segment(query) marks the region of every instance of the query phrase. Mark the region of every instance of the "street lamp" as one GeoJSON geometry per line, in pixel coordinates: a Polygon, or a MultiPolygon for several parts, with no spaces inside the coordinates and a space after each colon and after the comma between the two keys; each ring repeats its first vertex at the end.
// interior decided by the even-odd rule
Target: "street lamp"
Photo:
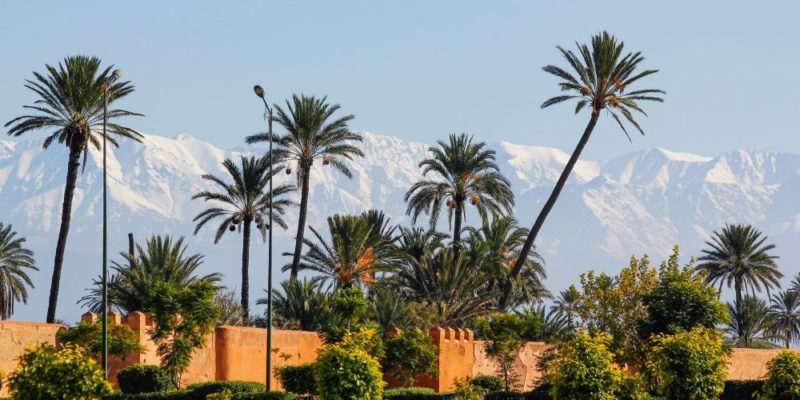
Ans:
{"type": "Polygon", "coordinates": [[[255,85],[253,89],[256,95],[263,100],[265,108],[265,119],[267,119],[269,148],[268,152],[269,174],[270,178],[269,183],[268,232],[268,266],[267,289],[267,319],[266,323],[267,337],[266,362],[266,388],[267,392],[271,391],[271,380],[272,362],[271,358],[272,348],[272,263],[273,246],[272,244],[273,208],[273,176],[272,124],[272,111],[265,98],[265,93],[263,88],[259,85],[255,85]]]}
{"type": "Polygon", "coordinates": [[[121,69],[115,69],[102,88],[103,90],[103,156],[102,160],[103,168],[103,227],[102,234],[103,238],[102,261],[102,366],[105,378],[108,379],[108,282],[107,259],[107,139],[108,105],[110,86],[121,77],[122,73],[121,69]]]}

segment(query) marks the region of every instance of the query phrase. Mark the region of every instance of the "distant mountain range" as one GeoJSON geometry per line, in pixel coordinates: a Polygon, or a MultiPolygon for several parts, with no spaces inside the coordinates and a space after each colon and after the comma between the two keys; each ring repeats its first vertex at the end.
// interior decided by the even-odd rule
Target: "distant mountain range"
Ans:
{"type": "MultiPolygon", "coordinates": [[[[539,252],[547,259],[548,287],[557,291],[576,281],[579,273],[589,269],[613,271],[626,264],[631,255],[646,253],[659,263],[675,244],[681,245],[685,257],[696,255],[711,232],[727,222],[754,223],[776,244],[782,270],[788,276],[800,271],[800,156],[786,152],[739,151],[711,157],[651,148],[605,161],[580,161],[540,235],[539,252]]],[[[138,242],[153,232],[187,236],[192,251],[205,253],[204,271],[223,271],[230,288],[239,284],[240,240],[239,234],[227,234],[220,245],[213,245],[211,226],[194,238],[192,219],[205,205],[190,199],[193,193],[209,186],[199,178],[205,173],[223,174],[220,164],[225,157],[238,157],[242,150],[226,151],[184,133],[172,139],[148,134],[141,144],[127,143],[109,153],[110,241],[112,260],[120,260],[116,253],[127,248],[127,232],[133,232],[138,242]]],[[[38,139],[15,142],[0,141],[0,221],[13,224],[16,230],[27,237],[41,270],[33,276],[36,286],[28,306],[18,306],[15,319],[44,319],[66,171],[66,150],[56,146],[44,152],[38,139]]],[[[351,180],[320,164],[312,172],[309,224],[320,227],[327,216],[336,213],[355,213],[372,208],[383,209],[395,223],[408,224],[403,197],[409,186],[420,178],[419,161],[425,157],[429,144],[410,142],[394,137],[364,133],[364,158],[353,163],[351,180]]],[[[81,313],[75,303],[101,268],[101,155],[93,150],[78,182],[64,271],[58,317],[72,323],[81,313]]],[[[532,222],[570,155],[558,149],[502,143],[492,145],[504,174],[511,179],[516,198],[516,216],[527,228],[532,222]]],[[[266,276],[266,246],[259,241],[253,244],[251,271],[252,298],[263,298],[266,276]]],[[[288,232],[276,231],[276,255],[290,250],[294,226],[288,232]]],[[[278,267],[289,261],[280,255],[275,259],[278,267]]],[[[477,215],[471,212],[467,224],[477,222],[477,215]]],[[[294,209],[287,220],[297,220],[294,209]]],[[[281,173],[281,179],[295,179],[281,173]]],[[[244,151],[260,152],[256,147],[244,151]]],[[[277,282],[283,278],[278,269],[277,282]]]]}

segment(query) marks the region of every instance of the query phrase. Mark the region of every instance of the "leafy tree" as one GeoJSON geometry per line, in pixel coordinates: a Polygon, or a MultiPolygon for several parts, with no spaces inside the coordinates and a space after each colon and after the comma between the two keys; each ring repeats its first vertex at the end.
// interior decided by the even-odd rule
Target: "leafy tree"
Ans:
{"type": "Polygon", "coordinates": [[[412,328],[390,336],[384,340],[385,354],[382,364],[384,373],[396,379],[404,386],[408,387],[412,386],[416,377],[420,375],[434,376],[438,375],[438,350],[434,345],[432,340],[428,334],[419,329],[412,328]]]}
{"type": "Polygon", "coordinates": [[[788,351],[783,351],[767,363],[767,378],[761,388],[757,396],[757,400],[794,400],[800,398],[800,354],[788,351]]]}
{"type": "Polygon", "coordinates": [[[733,285],[736,295],[734,307],[738,309],[743,300],[743,296],[749,288],[753,296],[763,288],[769,293],[770,288],[780,286],[779,280],[783,275],[779,270],[775,261],[778,257],[769,253],[776,247],[772,244],[766,244],[767,237],[750,225],[727,225],[719,232],[715,231],[711,241],[706,242],[707,249],[702,250],[703,254],[699,259],[700,263],[696,269],[705,272],[707,281],[712,284],[719,284],[720,291],[724,282],[729,287],[733,285]]]}
{"type": "MultiPolygon", "coordinates": [[[[298,280],[288,280],[281,283],[282,293],[276,289],[273,289],[273,304],[274,324],[285,329],[297,329],[307,331],[318,331],[322,329],[329,317],[329,296],[321,290],[322,279],[318,277],[308,279],[298,280]]],[[[257,304],[264,306],[267,302],[267,298],[257,300],[257,304]]]]}
{"type": "MultiPolygon", "coordinates": [[[[68,343],[77,345],[85,349],[91,357],[100,358],[103,350],[102,343],[102,322],[85,322],[81,321],[78,325],[58,332],[59,343],[68,343]]],[[[144,350],[144,346],[140,343],[138,335],[125,325],[111,325],[108,331],[108,353],[124,359],[127,355],[144,350]]]]}
{"type": "Polygon", "coordinates": [[[343,340],[348,333],[356,332],[363,329],[371,328],[375,328],[375,324],[370,318],[370,306],[363,293],[360,288],[354,287],[352,288],[336,290],[331,297],[330,304],[330,317],[326,323],[322,328],[323,335],[327,343],[337,343],[343,340]]]}
{"type": "Polygon", "coordinates": [[[788,349],[793,342],[797,342],[800,337],[800,292],[790,290],[773,294],[769,311],[769,315],[770,325],[768,329],[769,334],[784,341],[785,347],[788,349]]]}
{"type": "Polygon", "coordinates": [[[214,297],[214,304],[219,310],[219,314],[216,323],[217,326],[227,325],[228,326],[245,326],[249,325],[249,319],[245,320],[243,317],[244,313],[239,300],[235,291],[231,290],[220,290],[214,297]]]}
{"type": "MultiPolygon", "coordinates": [[[[249,256],[252,224],[256,222],[256,228],[265,240],[267,229],[271,229],[268,222],[270,218],[270,194],[267,188],[274,175],[284,168],[276,166],[270,176],[270,165],[266,158],[258,159],[241,156],[239,167],[233,160],[227,159],[221,163],[228,176],[224,178],[209,174],[202,175],[203,179],[214,184],[216,190],[206,190],[196,193],[192,198],[211,202],[215,205],[199,213],[193,220],[196,224],[195,236],[204,225],[213,220],[221,220],[216,232],[214,242],[217,243],[227,231],[234,231],[238,228],[242,233],[242,276],[241,295],[242,317],[245,321],[249,320],[249,256]]],[[[286,209],[294,203],[285,197],[295,189],[290,185],[278,185],[272,189],[272,221],[284,229],[288,228],[282,216],[286,209]]]]}
{"type": "Polygon", "coordinates": [[[415,327],[410,323],[414,316],[412,311],[408,304],[403,297],[386,284],[382,284],[380,282],[369,290],[368,300],[370,305],[370,313],[375,321],[378,325],[382,334],[386,334],[396,328],[415,327]]]}
{"type": "Polygon", "coordinates": [[[35,265],[34,252],[24,247],[25,238],[16,238],[17,232],[13,231],[11,225],[0,224],[0,320],[8,319],[13,315],[15,303],[21,301],[26,305],[28,297],[27,286],[34,288],[33,282],[27,274],[26,270],[38,271],[35,265]]]}
{"type": "Polygon", "coordinates": [[[496,313],[476,319],[476,333],[483,339],[487,340],[486,354],[494,360],[503,379],[505,391],[511,391],[517,380],[513,373],[513,363],[521,348],[526,343],[521,334],[525,331],[525,320],[517,314],[496,313]]]}
{"type": "Polygon", "coordinates": [[[512,309],[524,304],[535,302],[550,296],[542,282],[546,277],[544,266],[544,259],[534,251],[528,253],[528,259],[522,272],[514,280],[510,275],[511,269],[519,254],[520,249],[525,240],[526,230],[518,226],[517,221],[510,217],[498,217],[491,220],[483,220],[482,226],[478,229],[470,227],[466,228],[468,234],[466,250],[467,256],[474,264],[480,266],[489,281],[490,288],[497,289],[510,285],[514,288],[507,307],[512,309]]]}
{"type": "MultiPolygon", "coordinates": [[[[625,134],[630,139],[627,131],[620,118],[619,113],[643,135],[644,132],[634,117],[632,110],[647,115],[638,103],[644,101],[652,101],[663,102],[661,95],[666,92],[656,89],[625,90],[641,79],[658,72],[655,70],[647,70],[641,71],[637,68],[644,59],[640,52],[623,54],[624,44],[606,31],[592,37],[591,48],[585,44],[577,45],[580,58],[574,52],[557,47],[575,73],[574,74],[558,66],[550,65],[543,67],[544,71],[560,79],[559,86],[562,92],[569,92],[548,99],[540,106],[544,108],[571,100],[577,100],[575,114],[588,107],[591,111],[590,119],[576,147],[565,166],[551,194],[536,219],[521,250],[522,257],[518,259],[511,276],[516,276],[522,271],[527,254],[531,250],[540,230],[558,198],[593,131],[603,109],[616,121],[625,134]]],[[[506,299],[510,297],[512,291],[508,288],[503,292],[506,299]]]]}
{"type": "Polygon", "coordinates": [[[451,134],[448,142],[438,141],[438,147],[429,148],[430,157],[420,162],[424,179],[413,184],[406,194],[407,212],[415,223],[420,214],[424,213],[430,216],[430,230],[435,229],[442,206],[447,206],[448,220],[453,226],[453,246],[456,256],[459,252],[462,227],[462,223],[466,218],[466,211],[465,207],[468,202],[475,206],[480,216],[484,219],[491,215],[496,217],[512,211],[514,200],[509,181],[502,175],[495,161],[495,151],[485,149],[485,143],[472,144],[472,136],[464,134],[459,135],[451,134]]]}
{"type": "Polygon", "coordinates": [[[47,344],[29,350],[20,358],[17,370],[10,375],[8,380],[10,392],[14,400],[72,400],[99,399],[111,393],[111,385],[105,380],[103,370],[81,347],[69,344],[59,349],[47,344]]]}
{"type": "Polygon", "coordinates": [[[363,330],[358,332],[348,334],[342,342],[329,345],[319,350],[318,357],[315,366],[315,378],[321,400],[339,400],[352,399],[377,400],[381,399],[384,384],[379,361],[369,353],[369,349],[364,346],[365,343],[374,343],[375,330],[363,330]]]}
{"type": "Polygon", "coordinates": [[[152,339],[157,345],[157,353],[161,358],[161,364],[171,375],[176,386],[180,388],[181,376],[190,363],[194,350],[204,346],[206,336],[213,330],[219,311],[213,302],[217,289],[213,283],[200,280],[185,286],[177,286],[163,282],[157,283],[150,291],[145,303],[146,310],[153,316],[154,327],[150,334],[152,339]]]}
{"type": "Polygon", "coordinates": [[[612,338],[602,333],[595,336],[591,336],[584,332],[580,332],[572,340],[558,344],[554,359],[550,361],[544,373],[546,381],[552,384],[550,394],[554,400],[616,400],[615,394],[619,389],[622,379],[622,372],[616,368],[613,362],[613,353],[608,349],[612,338]]]}
{"type": "MultiPolygon", "coordinates": [[[[327,242],[314,227],[309,227],[318,243],[305,239],[308,250],[302,257],[301,270],[309,270],[321,273],[324,278],[332,280],[336,287],[349,288],[354,286],[374,284],[376,273],[390,269],[394,252],[392,233],[394,229],[388,227],[388,221],[381,212],[371,211],[358,216],[352,215],[334,215],[327,219],[331,239],[327,242]]],[[[291,269],[292,265],[287,265],[284,270],[291,269]]]]}
{"type": "MultiPolygon", "coordinates": [[[[121,257],[127,263],[123,264],[112,262],[113,273],[109,280],[108,295],[109,307],[127,314],[136,311],[149,312],[146,303],[153,288],[161,283],[176,287],[186,287],[196,282],[207,282],[215,285],[221,278],[219,272],[197,277],[196,273],[203,261],[203,256],[199,254],[186,255],[188,247],[184,242],[183,236],[176,240],[170,236],[153,235],[146,241],[145,248],[136,243],[136,255],[132,256],[126,252],[120,252],[121,257]]],[[[102,285],[100,279],[95,279],[89,293],[79,301],[94,312],[102,311],[102,285]]]]}
{"type": "Polygon", "coordinates": [[[661,335],[656,338],[653,350],[653,363],[652,368],[657,378],[659,392],[667,400],[717,400],[724,389],[726,370],[727,353],[720,335],[716,330],[705,328],[696,328],[673,335],[661,335]]]}
{"type": "MultiPolygon", "coordinates": [[[[33,113],[15,118],[5,124],[9,128],[8,135],[19,136],[38,130],[52,130],[42,143],[45,149],[55,142],[65,145],[69,151],[59,233],[57,240],[46,322],[53,323],[55,318],[64,253],[71,220],[72,202],[82,155],[85,161],[89,144],[100,150],[102,135],[104,93],[108,93],[108,106],[134,91],[134,86],[127,81],[113,81],[112,66],[101,69],[101,60],[95,57],[69,56],[57,67],[46,65],[47,74],[33,73],[35,79],[26,81],[25,87],[36,93],[38,98],[33,105],[23,106],[33,113]]],[[[116,122],[121,117],[142,115],[129,111],[113,108],[108,110],[107,140],[111,145],[117,146],[117,138],[126,138],[140,141],[141,134],[116,122]]]]}
{"type": "Polygon", "coordinates": [[[719,301],[716,290],[705,282],[702,274],[695,275],[692,263],[681,268],[678,263],[678,251],[677,246],[670,259],[661,266],[658,283],[652,291],[644,296],[643,303],[646,308],[646,314],[639,324],[640,337],[644,340],[648,340],[653,334],[671,334],[690,330],[696,327],[713,328],[728,321],[729,316],[726,306],[719,301]]]}
{"type": "Polygon", "coordinates": [[[728,307],[730,315],[730,321],[725,328],[726,333],[730,336],[736,347],[752,348],[756,345],[763,346],[765,342],[776,338],[770,335],[770,311],[766,302],[762,299],[754,297],[748,295],[743,298],[738,308],[734,304],[728,303],[728,307]]]}
{"type": "Polygon", "coordinates": [[[258,134],[247,137],[246,143],[273,142],[278,145],[273,151],[275,160],[288,163],[287,173],[291,173],[292,162],[297,165],[297,179],[301,189],[299,214],[291,270],[291,279],[296,279],[299,269],[307,215],[311,168],[316,160],[321,158],[324,165],[330,165],[345,176],[351,178],[352,174],[344,159],[352,161],[354,157],[363,157],[363,152],[352,142],[362,142],[362,136],[348,129],[347,123],[355,117],[351,114],[333,120],[333,114],[340,109],[339,105],[328,105],[327,97],[319,98],[302,95],[293,95],[291,103],[287,100],[285,110],[278,105],[274,106],[276,110],[275,120],[286,129],[287,133],[283,136],[266,133],[258,134]]]}

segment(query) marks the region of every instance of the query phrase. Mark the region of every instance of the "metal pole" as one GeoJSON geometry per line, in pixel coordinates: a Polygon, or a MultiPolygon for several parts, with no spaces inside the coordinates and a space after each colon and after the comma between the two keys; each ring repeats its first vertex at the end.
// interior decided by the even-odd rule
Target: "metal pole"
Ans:
{"type": "Polygon", "coordinates": [[[272,134],[272,114],[271,109],[267,104],[268,120],[269,152],[269,172],[270,176],[269,185],[269,203],[268,218],[269,222],[268,243],[268,265],[267,310],[267,391],[271,391],[272,359],[271,361],[272,345],[272,298],[271,294],[272,290],[273,250],[273,196],[273,165],[272,134]]]}
{"type": "Polygon", "coordinates": [[[107,152],[108,88],[108,84],[104,84],[103,102],[104,106],[103,113],[103,226],[102,233],[103,239],[102,258],[102,366],[106,381],[108,378],[108,304],[107,259],[107,170],[106,166],[107,152]]]}

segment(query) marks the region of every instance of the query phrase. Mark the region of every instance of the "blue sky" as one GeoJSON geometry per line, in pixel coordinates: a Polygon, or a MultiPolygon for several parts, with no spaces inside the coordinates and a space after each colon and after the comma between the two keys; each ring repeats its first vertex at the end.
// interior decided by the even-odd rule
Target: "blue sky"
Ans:
{"type": "Polygon", "coordinates": [[[5,123],[34,98],[22,85],[32,72],[73,53],[91,54],[122,68],[138,89],[123,105],[147,116],[129,124],[146,132],[169,136],[186,132],[222,147],[234,147],[261,126],[261,107],[250,89],[255,82],[266,86],[271,101],[280,101],[293,93],[324,95],[357,117],[351,127],[428,143],[451,132],[467,132],[492,143],[502,140],[572,150],[588,115],[573,117],[569,106],[539,110],[541,102],[558,91],[554,80],[540,70],[545,64],[563,63],[554,46],[570,46],[603,29],[624,39],[629,49],[644,51],[647,67],[662,69],[649,83],[668,92],[666,103],[649,105],[650,117],[642,122],[649,135],[629,141],[607,120],[602,122],[585,155],[591,158],[604,158],[656,146],[711,155],[740,148],[800,151],[800,138],[794,118],[800,113],[800,51],[798,47],[800,3],[794,1],[752,2],[548,1],[212,1],[4,1],[0,5],[0,47],[5,55],[0,66],[0,120],[5,123]]]}

